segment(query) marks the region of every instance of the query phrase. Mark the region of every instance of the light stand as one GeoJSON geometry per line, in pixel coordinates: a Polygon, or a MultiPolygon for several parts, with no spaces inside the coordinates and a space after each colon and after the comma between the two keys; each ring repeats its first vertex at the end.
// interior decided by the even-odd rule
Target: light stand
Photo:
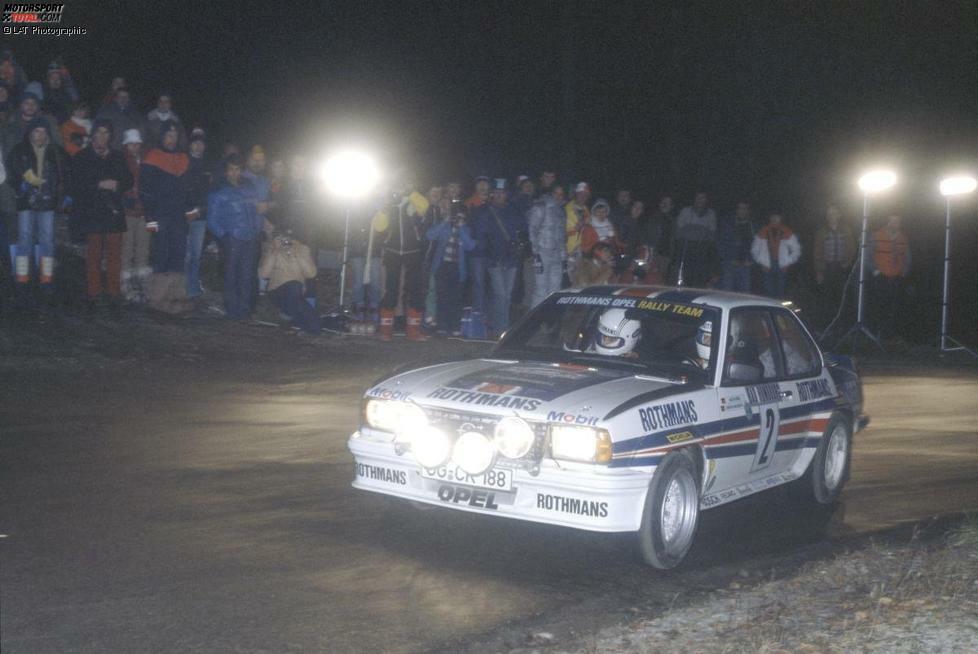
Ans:
{"type": "Polygon", "coordinates": [[[348,250],[351,214],[349,206],[345,210],[345,223],[344,236],[341,260],[340,282],[339,303],[340,311],[344,310],[345,303],[344,303],[347,268],[348,262],[348,250]]]}
{"type": "Polygon", "coordinates": [[[894,185],[896,180],[895,174],[889,171],[871,171],[862,176],[858,183],[863,192],[864,197],[862,223],[860,240],[859,277],[857,299],[857,318],[855,322],[839,341],[840,345],[850,339],[854,345],[857,338],[862,335],[876,345],[880,350],[884,350],[883,346],[878,337],[869,330],[864,321],[865,309],[866,255],[868,233],[869,205],[869,196],[874,193],[886,190],[894,185]]]}
{"type": "Polygon", "coordinates": [[[941,322],[939,348],[941,354],[949,352],[963,351],[978,359],[978,352],[965,346],[948,334],[949,284],[951,196],[973,192],[976,187],[976,180],[970,177],[962,176],[947,178],[941,182],[940,189],[945,198],[946,209],[945,224],[945,243],[941,322]]]}
{"type": "Polygon", "coordinates": [[[344,151],[334,155],[325,162],[322,172],[322,176],[330,192],[346,201],[344,237],[341,260],[339,297],[339,314],[344,313],[346,277],[348,262],[351,213],[351,203],[365,196],[376,184],[379,178],[379,171],[371,158],[362,152],[352,151],[344,151]]]}

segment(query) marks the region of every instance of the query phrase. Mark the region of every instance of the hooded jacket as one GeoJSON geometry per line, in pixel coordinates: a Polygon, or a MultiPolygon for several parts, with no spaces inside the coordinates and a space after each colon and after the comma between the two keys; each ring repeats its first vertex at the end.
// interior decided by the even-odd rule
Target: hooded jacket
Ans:
{"type": "Polygon", "coordinates": [[[529,237],[534,253],[544,256],[566,258],[566,214],[562,206],[555,201],[551,195],[547,194],[541,197],[534,205],[528,215],[528,223],[529,237]]]}
{"type": "Polygon", "coordinates": [[[51,211],[58,209],[66,192],[68,171],[67,160],[63,150],[55,143],[48,122],[38,118],[29,123],[22,139],[12,150],[6,162],[8,184],[14,189],[18,210],[51,211]],[[42,165],[39,166],[36,150],[30,141],[30,133],[37,127],[43,128],[48,132],[49,142],[44,151],[42,165]],[[24,178],[26,174],[34,183],[24,178]]]}

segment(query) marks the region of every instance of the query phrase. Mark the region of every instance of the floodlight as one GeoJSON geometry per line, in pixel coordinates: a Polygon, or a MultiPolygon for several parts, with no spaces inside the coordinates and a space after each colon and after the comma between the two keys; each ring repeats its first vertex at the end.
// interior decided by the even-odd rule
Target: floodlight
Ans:
{"type": "Polygon", "coordinates": [[[943,196],[950,196],[966,194],[974,191],[978,185],[978,180],[971,176],[967,175],[958,175],[945,178],[940,183],[940,191],[943,196]]]}
{"type": "Polygon", "coordinates": [[[371,191],[380,179],[379,169],[373,159],[367,154],[361,151],[349,150],[338,152],[327,159],[323,165],[321,173],[326,186],[330,193],[346,199],[354,199],[362,197],[371,191]]]}
{"type": "Polygon", "coordinates": [[[893,171],[882,169],[868,171],[859,178],[858,183],[859,188],[866,194],[873,194],[884,191],[894,186],[897,180],[896,175],[893,171]]]}

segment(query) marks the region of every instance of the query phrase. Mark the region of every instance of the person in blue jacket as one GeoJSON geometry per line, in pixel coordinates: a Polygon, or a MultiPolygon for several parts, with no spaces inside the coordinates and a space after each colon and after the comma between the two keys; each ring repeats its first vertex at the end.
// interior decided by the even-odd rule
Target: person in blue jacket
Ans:
{"type": "Polygon", "coordinates": [[[511,300],[517,272],[522,267],[523,257],[521,243],[527,232],[526,217],[508,201],[505,179],[497,179],[492,190],[489,203],[479,208],[475,235],[476,239],[485,249],[492,294],[491,305],[491,319],[493,332],[498,336],[508,329],[511,300]]]}
{"type": "Polygon", "coordinates": [[[250,182],[242,176],[242,161],[238,155],[231,155],[225,162],[224,185],[208,196],[207,222],[208,228],[222,243],[225,259],[224,301],[227,318],[242,320],[249,317],[252,306],[253,289],[256,283],[256,272],[255,261],[257,256],[259,239],[263,225],[263,219],[258,213],[258,197],[250,182]]]}
{"type": "Polygon", "coordinates": [[[437,300],[437,319],[438,333],[449,333],[454,336],[461,336],[460,325],[462,305],[462,290],[467,276],[466,253],[472,251],[476,245],[462,212],[457,214],[432,225],[426,232],[427,239],[433,242],[434,250],[432,261],[432,271],[435,281],[437,300]]]}

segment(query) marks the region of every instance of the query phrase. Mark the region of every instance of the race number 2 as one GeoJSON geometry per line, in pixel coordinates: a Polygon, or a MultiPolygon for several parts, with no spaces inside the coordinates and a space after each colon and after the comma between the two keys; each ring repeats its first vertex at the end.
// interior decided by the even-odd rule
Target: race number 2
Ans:
{"type": "Polygon", "coordinates": [[[779,429],[779,414],[775,407],[770,406],[765,408],[761,418],[761,425],[758,443],[758,449],[756,453],[752,471],[762,470],[769,465],[774,453],[779,429]]]}

